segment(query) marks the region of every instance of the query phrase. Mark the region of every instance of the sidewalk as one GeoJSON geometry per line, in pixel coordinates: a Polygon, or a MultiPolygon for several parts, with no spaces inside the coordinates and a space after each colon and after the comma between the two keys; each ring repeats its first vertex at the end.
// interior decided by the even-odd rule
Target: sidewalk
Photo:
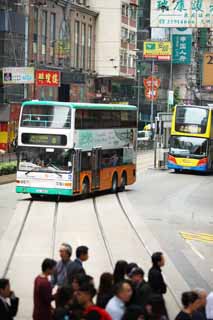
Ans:
{"type": "Polygon", "coordinates": [[[9,175],[4,175],[0,176],[0,185],[6,184],[9,183],[15,182],[16,178],[16,174],[11,174],[9,175]]]}

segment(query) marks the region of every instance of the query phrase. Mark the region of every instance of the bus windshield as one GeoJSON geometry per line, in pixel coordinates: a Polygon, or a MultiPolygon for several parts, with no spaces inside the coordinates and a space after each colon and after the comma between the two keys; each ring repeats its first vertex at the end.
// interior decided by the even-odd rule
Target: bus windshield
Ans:
{"type": "Polygon", "coordinates": [[[19,156],[18,167],[20,171],[24,171],[31,172],[35,171],[48,172],[58,172],[71,171],[71,150],[69,149],[43,148],[39,147],[25,148],[24,147],[19,150],[19,156]]]}
{"type": "Polygon", "coordinates": [[[207,147],[208,143],[207,142],[208,140],[203,138],[189,137],[182,137],[173,136],[170,140],[170,154],[171,154],[175,156],[186,157],[190,157],[201,158],[206,156],[207,154],[207,147]]]}
{"type": "Polygon", "coordinates": [[[203,108],[199,108],[183,106],[178,106],[176,110],[175,130],[179,132],[182,132],[194,134],[203,134],[206,132],[208,119],[209,110],[203,108]]]}
{"type": "Polygon", "coordinates": [[[40,105],[34,104],[36,105],[25,105],[22,110],[21,122],[21,126],[24,127],[30,127],[51,128],[57,129],[70,128],[71,126],[71,108],[67,107],[68,106],[50,105],[40,105]]]}

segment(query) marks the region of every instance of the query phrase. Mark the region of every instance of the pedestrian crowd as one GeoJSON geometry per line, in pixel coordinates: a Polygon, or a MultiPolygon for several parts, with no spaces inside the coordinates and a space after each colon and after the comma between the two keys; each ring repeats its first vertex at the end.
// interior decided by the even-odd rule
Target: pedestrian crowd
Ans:
{"type": "MultiPolygon", "coordinates": [[[[101,275],[98,289],[95,288],[93,277],[86,273],[83,263],[89,258],[88,247],[82,245],[76,249],[76,258],[71,260],[72,252],[72,248],[68,243],[63,243],[60,248],[60,259],[57,263],[55,260],[47,258],[42,262],[41,269],[41,274],[36,277],[34,283],[33,311],[32,320],[169,320],[169,316],[167,310],[164,295],[167,291],[167,286],[163,276],[161,270],[165,263],[164,255],[160,252],[155,252],[152,256],[152,265],[148,273],[146,282],[143,269],[135,262],[128,263],[127,261],[121,260],[117,261],[113,273],[105,272],[101,275]]],[[[175,320],[213,320],[213,291],[207,297],[207,292],[203,289],[195,289],[195,290],[183,293],[181,299],[183,307],[181,311],[176,316],[175,320]]],[[[0,320],[11,320],[17,315],[19,300],[11,290],[9,279],[1,279],[0,280],[0,320]]]]}

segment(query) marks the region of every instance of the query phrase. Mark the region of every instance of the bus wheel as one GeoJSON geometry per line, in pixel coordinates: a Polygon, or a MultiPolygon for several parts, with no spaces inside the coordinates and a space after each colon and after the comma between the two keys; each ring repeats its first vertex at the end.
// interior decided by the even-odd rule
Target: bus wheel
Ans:
{"type": "Polygon", "coordinates": [[[175,174],[176,173],[180,173],[180,169],[174,169],[175,174]]]}
{"type": "Polygon", "coordinates": [[[121,183],[119,189],[120,192],[122,192],[126,189],[125,188],[127,181],[126,173],[124,171],[121,178],[121,183]]]}
{"type": "Polygon", "coordinates": [[[112,184],[112,190],[111,188],[112,193],[116,193],[118,190],[118,181],[117,174],[115,174],[113,175],[112,184]]]}
{"type": "Polygon", "coordinates": [[[84,197],[88,196],[88,195],[90,191],[89,182],[88,178],[85,178],[82,185],[82,196],[84,197]]]}

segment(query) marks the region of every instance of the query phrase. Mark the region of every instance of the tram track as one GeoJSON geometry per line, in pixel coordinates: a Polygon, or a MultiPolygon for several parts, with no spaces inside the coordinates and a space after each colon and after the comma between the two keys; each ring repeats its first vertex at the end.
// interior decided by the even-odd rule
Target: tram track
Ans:
{"type": "MultiPolygon", "coordinates": [[[[28,319],[25,315],[25,305],[28,304],[28,308],[32,308],[32,288],[33,280],[39,272],[41,262],[43,258],[48,257],[58,258],[58,248],[62,242],[69,242],[75,249],[78,245],[87,244],[91,253],[91,257],[85,267],[88,273],[94,276],[97,281],[102,272],[111,270],[112,271],[117,260],[124,259],[130,262],[136,262],[147,272],[150,266],[150,259],[151,251],[147,245],[143,240],[137,226],[128,211],[129,209],[124,200],[125,193],[121,194],[110,194],[87,199],[83,201],[63,202],[31,201],[21,201],[25,208],[25,212],[16,235],[13,240],[13,245],[11,246],[10,253],[4,263],[4,269],[1,273],[11,279],[16,287],[23,292],[23,296],[21,296],[22,304],[18,319],[28,319]],[[25,280],[23,287],[20,281],[25,272],[25,268],[32,268],[29,275],[25,280]]],[[[176,304],[178,304],[175,296],[171,295],[176,304]]],[[[31,310],[29,310],[27,316],[29,317],[31,310]]]]}
{"type": "Polygon", "coordinates": [[[30,201],[27,208],[25,216],[23,220],[19,231],[16,239],[13,246],[10,254],[9,255],[8,260],[5,267],[3,272],[3,276],[1,277],[5,278],[6,277],[11,264],[13,258],[17,247],[20,239],[22,235],[23,230],[29,215],[31,206],[32,205],[32,201],[30,201]]]}

